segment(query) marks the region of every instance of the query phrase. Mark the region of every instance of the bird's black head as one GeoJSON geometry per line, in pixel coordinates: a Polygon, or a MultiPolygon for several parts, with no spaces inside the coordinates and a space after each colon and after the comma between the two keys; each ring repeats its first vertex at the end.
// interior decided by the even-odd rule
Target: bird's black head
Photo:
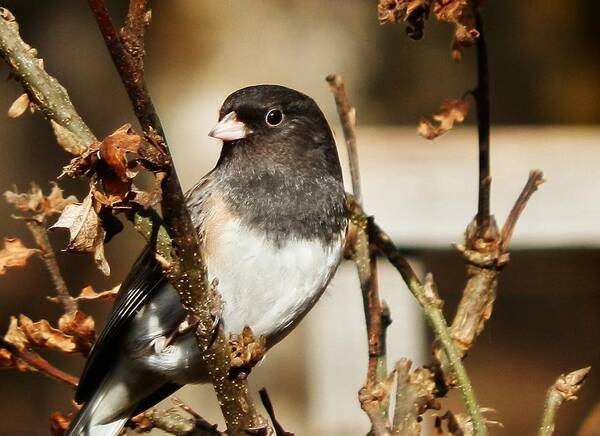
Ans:
{"type": "Polygon", "coordinates": [[[317,168],[326,165],[328,170],[337,173],[339,165],[334,140],[329,126],[323,114],[313,99],[304,94],[286,87],[275,85],[258,85],[241,89],[228,96],[219,112],[219,122],[209,135],[224,141],[223,156],[242,156],[245,162],[261,160],[268,165],[278,164],[317,168]]]}
{"type": "Polygon", "coordinates": [[[211,175],[231,211],[241,217],[250,228],[263,230],[271,240],[282,243],[291,237],[318,238],[325,242],[330,242],[345,228],[346,212],[341,168],[332,132],[322,112],[310,97],[289,88],[273,85],[259,85],[241,89],[228,96],[220,111],[218,124],[209,135],[223,140],[223,147],[219,161],[211,175]]]}

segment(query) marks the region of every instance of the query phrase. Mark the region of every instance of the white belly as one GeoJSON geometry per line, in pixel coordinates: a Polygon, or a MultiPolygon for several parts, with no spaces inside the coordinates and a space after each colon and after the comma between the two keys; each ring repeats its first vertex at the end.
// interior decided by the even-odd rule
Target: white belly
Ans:
{"type": "Polygon", "coordinates": [[[223,301],[223,320],[225,332],[229,334],[239,334],[247,324],[256,336],[263,335],[267,337],[278,336],[283,333],[306,313],[317,300],[324,290],[340,262],[343,244],[342,233],[328,246],[316,240],[296,239],[279,247],[257,232],[249,230],[234,219],[230,219],[220,225],[218,236],[207,235],[211,240],[211,248],[206,260],[210,280],[218,278],[218,289],[223,301]]]}

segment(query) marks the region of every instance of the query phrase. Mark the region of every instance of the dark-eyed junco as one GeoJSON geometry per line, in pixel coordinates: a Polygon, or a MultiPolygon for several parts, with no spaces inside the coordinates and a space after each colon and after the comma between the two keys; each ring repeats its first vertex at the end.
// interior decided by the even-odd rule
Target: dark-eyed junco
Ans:
{"type": "MultiPolygon", "coordinates": [[[[324,116],[314,101],[304,94],[282,86],[260,85],[237,90],[226,99],[219,113],[219,122],[209,135],[223,140],[222,152],[215,168],[187,193],[187,203],[200,238],[210,280],[216,278],[223,305],[221,318],[226,335],[241,333],[245,326],[250,326],[255,336],[265,336],[267,347],[271,347],[291,331],[320,297],[340,262],[347,221],[341,169],[332,133],[324,116]]],[[[207,382],[208,378],[193,332],[176,335],[186,317],[177,292],[164,277],[152,254],[146,251],[138,260],[122,286],[109,319],[90,355],[76,394],[76,400],[84,405],[66,435],[117,435],[129,417],[146,409],[187,383],[207,382]]]]}

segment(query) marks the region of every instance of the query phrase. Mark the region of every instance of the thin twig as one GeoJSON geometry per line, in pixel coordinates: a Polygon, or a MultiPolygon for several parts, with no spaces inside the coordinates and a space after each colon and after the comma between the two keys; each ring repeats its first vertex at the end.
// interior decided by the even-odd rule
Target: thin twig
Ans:
{"type": "Polygon", "coordinates": [[[461,391],[466,408],[473,424],[476,435],[486,435],[487,431],[484,420],[468,375],[462,362],[460,354],[451,336],[441,309],[441,302],[432,281],[423,285],[415,273],[386,233],[373,221],[369,227],[369,239],[401,274],[409,289],[419,303],[447,359],[449,369],[456,379],[458,387],[461,391]]]}
{"type": "Polygon", "coordinates": [[[532,170],[529,175],[528,181],[524,187],[510,212],[502,228],[501,235],[501,241],[500,252],[506,252],[509,244],[517,221],[527,204],[527,203],[532,195],[544,181],[543,174],[540,170],[532,170]]]}
{"type": "Polygon", "coordinates": [[[63,306],[66,313],[74,313],[78,308],[78,303],[70,294],[57,262],[54,251],[48,238],[47,232],[43,225],[36,220],[32,219],[27,219],[26,224],[41,251],[40,256],[44,262],[53,282],[55,288],[57,292],[57,297],[59,301],[63,306]]]}
{"type": "MultiPolygon", "coordinates": [[[[212,295],[202,257],[197,233],[193,225],[175,167],[171,164],[161,186],[163,192],[161,207],[165,226],[168,230],[176,254],[174,266],[168,273],[169,278],[180,294],[184,308],[192,318],[198,321],[196,334],[203,357],[209,371],[230,434],[237,434],[249,429],[264,426],[265,421],[257,412],[248,390],[245,374],[241,373],[234,377],[230,377],[229,368],[230,354],[228,342],[220,329],[213,341],[212,328],[213,320],[211,315],[212,295]]],[[[131,0],[125,26],[119,34],[114,27],[103,0],[88,0],[110,53],[130,98],[135,113],[147,137],[161,148],[172,163],[171,157],[160,121],[146,87],[144,69],[144,30],[150,16],[145,0],[131,0]]]]}
{"type": "Polygon", "coordinates": [[[348,154],[352,185],[352,190],[355,200],[362,205],[362,195],[356,138],[356,113],[355,108],[351,106],[346,93],[344,83],[339,75],[331,74],[326,79],[330,86],[330,88],[335,100],[338,113],[342,126],[348,154]]]}
{"type": "Polygon", "coordinates": [[[268,394],[265,387],[259,390],[261,401],[271,420],[272,421],[276,436],[294,436],[294,434],[290,432],[287,432],[279,422],[276,417],[272,403],[268,394]]]}
{"type": "MultiPolygon", "coordinates": [[[[87,145],[96,142],[96,138],[78,114],[74,111],[67,92],[54,77],[50,76],[44,69],[42,61],[35,56],[35,51],[19,37],[18,26],[14,18],[10,19],[5,18],[0,15],[0,54],[11,68],[16,77],[23,85],[31,100],[44,114],[47,118],[53,120],[77,136],[82,144],[87,145]]],[[[11,13],[7,11],[7,16],[12,17],[11,13]]]]}
{"type": "Polygon", "coordinates": [[[479,187],[477,219],[478,232],[480,237],[484,234],[489,225],[490,215],[490,193],[491,187],[490,164],[490,114],[489,91],[489,78],[487,48],[486,44],[482,18],[480,13],[479,6],[474,4],[476,25],[479,36],[476,41],[478,84],[475,92],[478,122],[479,152],[479,187]]]}
{"type": "Polygon", "coordinates": [[[551,436],[554,432],[557,411],[564,401],[575,400],[577,392],[581,387],[592,367],[587,367],[572,372],[566,375],[562,374],[549,389],[545,399],[544,410],[538,436],[551,436]]]}
{"type": "Polygon", "coordinates": [[[49,377],[55,379],[76,389],[78,382],[78,378],[63,371],[55,367],[36,353],[25,349],[21,350],[17,347],[0,337],[0,347],[4,348],[17,358],[23,361],[29,366],[49,377]]]}

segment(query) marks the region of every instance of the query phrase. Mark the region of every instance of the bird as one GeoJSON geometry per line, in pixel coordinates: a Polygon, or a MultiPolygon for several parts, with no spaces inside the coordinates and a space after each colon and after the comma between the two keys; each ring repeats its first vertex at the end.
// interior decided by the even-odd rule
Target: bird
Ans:
{"type": "MultiPolygon", "coordinates": [[[[221,302],[219,321],[227,337],[239,334],[248,326],[256,337],[264,338],[265,348],[269,349],[291,332],[315,304],[330,282],[342,258],[348,222],[342,171],[332,130],[315,100],[300,92],[280,85],[254,85],[237,90],[226,98],[219,112],[218,122],[209,135],[222,141],[221,152],[215,167],[187,192],[185,197],[210,281],[216,283],[221,302]]],[[[83,405],[66,432],[67,436],[110,436],[119,434],[129,418],[151,407],[186,384],[209,383],[210,379],[193,332],[185,329],[186,315],[178,293],[165,276],[151,249],[146,247],[123,282],[106,323],[88,357],[75,396],[75,401],[83,405]]]]}

